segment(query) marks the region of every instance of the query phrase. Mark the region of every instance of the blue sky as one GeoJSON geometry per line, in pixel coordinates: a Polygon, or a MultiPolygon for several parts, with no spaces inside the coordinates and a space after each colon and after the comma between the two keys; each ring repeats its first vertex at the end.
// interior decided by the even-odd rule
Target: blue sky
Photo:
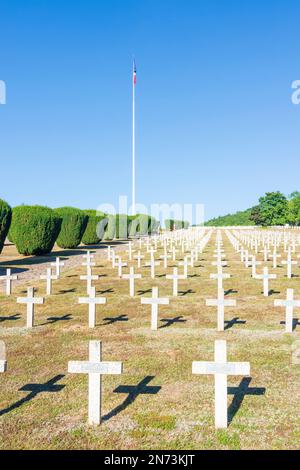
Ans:
{"type": "Polygon", "coordinates": [[[7,83],[7,105],[0,105],[0,142],[1,176],[0,196],[13,205],[24,203],[54,206],[71,205],[83,208],[93,208],[102,203],[116,203],[119,194],[131,194],[131,61],[134,53],[138,68],[137,103],[137,200],[142,203],[205,203],[206,218],[250,207],[265,191],[278,190],[288,193],[300,189],[299,176],[300,165],[299,142],[300,107],[291,103],[291,82],[300,78],[299,53],[299,23],[300,5],[298,1],[216,0],[107,0],[0,0],[0,79],[7,83]]]}

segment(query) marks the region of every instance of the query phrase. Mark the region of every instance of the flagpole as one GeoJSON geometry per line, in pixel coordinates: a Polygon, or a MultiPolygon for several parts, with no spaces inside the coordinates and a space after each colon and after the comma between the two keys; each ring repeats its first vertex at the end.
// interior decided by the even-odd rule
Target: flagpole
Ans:
{"type": "Polygon", "coordinates": [[[133,90],[132,99],[133,97],[132,108],[132,215],[136,215],[135,202],[135,94],[136,76],[135,61],[133,61],[133,78],[132,82],[133,90]]]}

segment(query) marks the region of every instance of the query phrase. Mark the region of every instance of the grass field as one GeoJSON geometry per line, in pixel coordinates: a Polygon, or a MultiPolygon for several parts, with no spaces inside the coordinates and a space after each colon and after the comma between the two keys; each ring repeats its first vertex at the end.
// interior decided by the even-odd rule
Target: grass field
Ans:
{"type": "MultiPolygon", "coordinates": [[[[215,271],[211,264],[215,241],[215,233],[193,269],[189,268],[189,278],[179,283],[179,298],[172,298],[172,281],[165,279],[163,266],[158,268],[155,283],[150,277],[149,268],[141,268],[143,279],[136,282],[137,297],[130,299],[128,281],[117,278],[117,273],[106,260],[96,258],[97,265],[93,272],[102,276],[96,283],[97,293],[107,298],[107,305],[97,306],[97,327],[89,330],[87,305],[78,305],[78,296],[86,296],[86,283],[78,279],[85,271],[85,267],[76,267],[63,271],[61,279],[53,282],[53,295],[36,307],[35,328],[29,330],[25,329],[26,306],[16,304],[16,297],[24,295],[29,282],[17,286],[10,298],[0,295],[0,339],[5,341],[7,349],[8,372],[0,375],[0,449],[275,449],[300,449],[300,416],[298,410],[300,383],[300,364],[293,364],[292,353],[296,347],[300,348],[300,326],[291,334],[284,333],[284,309],[273,307],[274,298],[285,298],[286,287],[294,287],[296,298],[300,298],[300,278],[286,279],[286,268],[278,267],[275,271],[279,277],[270,284],[273,294],[265,299],[262,294],[262,282],[251,278],[251,270],[244,267],[225,234],[223,238],[228,266],[225,270],[233,276],[223,282],[227,297],[237,299],[237,306],[225,309],[227,328],[222,334],[216,331],[216,309],[205,305],[205,299],[217,297],[217,282],[209,279],[209,273],[215,271]],[[228,377],[229,426],[227,430],[214,431],[214,380],[212,376],[193,376],[191,370],[192,360],[213,360],[215,339],[226,339],[229,361],[249,361],[251,365],[251,378],[228,377]],[[124,367],[123,376],[103,376],[103,423],[98,427],[87,426],[87,376],[67,374],[68,360],[88,360],[88,342],[91,338],[103,340],[103,360],[123,361],[124,367]],[[160,296],[170,296],[170,305],[159,307],[159,331],[150,331],[150,306],[140,304],[140,296],[149,296],[153,285],[158,285],[160,296]]],[[[45,282],[34,281],[38,295],[45,295],[45,282]]],[[[300,275],[300,270],[297,266],[295,274],[300,275]]]]}

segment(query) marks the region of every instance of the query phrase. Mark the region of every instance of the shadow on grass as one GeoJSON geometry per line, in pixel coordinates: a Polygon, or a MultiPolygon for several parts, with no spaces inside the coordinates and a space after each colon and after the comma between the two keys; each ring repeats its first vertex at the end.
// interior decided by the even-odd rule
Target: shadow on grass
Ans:
{"type": "Polygon", "coordinates": [[[161,390],[161,386],[148,386],[148,383],[156,377],[153,376],[147,376],[136,385],[121,385],[117,387],[113,392],[116,393],[128,394],[124,401],[110,412],[102,417],[102,421],[107,421],[118,414],[123,411],[135,401],[139,395],[144,394],[155,395],[161,390]]]}
{"type": "MultiPolygon", "coordinates": [[[[293,332],[295,330],[297,326],[300,326],[300,322],[299,322],[298,318],[294,318],[292,324],[292,328],[293,332]]],[[[286,321],[281,321],[280,324],[282,325],[286,325],[286,321]]]]}
{"type": "Polygon", "coordinates": [[[245,396],[248,395],[260,396],[264,395],[266,390],[265,387],[258,387],[248,388],[252,380],[252,377],[244,377],[241,381],[238,387],[228,387],[227,391],[229,395],[234,395],[232,402],[228,408],[228,425],[231,423],[234,417],[240,408],[245,396]]]}
{"type": "Polygon", "coordinates": [[[27,384],[18,390],[21,391],[31,392],[23,398],[4,409],[0,411],[0,417],[20,407],[24,404],[30,401],[38,395],[38,394],[46,392],[49,393],[53,393],[61,391],[66,385],[58,385],[55,383],[59,381],[66,376],[61,374],[54,377],[45,383],[43,384],[27,384]]]}
{"type": "Polygon", "coordinates": [[[129,320],[127,315],[123,314],[116,317],[107,317],[102,320],[107,322],[101,324],[105,326],[118,322],[122,322],[127,321],[129,320]]]}
{"type": "Polygon", "coordinates": [[[47,322],[44,323],[39,326],[44,326],[50,324],[56,323],[60,321],[69,321],[73,318],[71,314],[67,314],[59,317],[51,317],[47,318],[47,322]]]}
{"type": "Polygon", "coordinates": [[[162,319],[160,320],[161,322],[165,322],[165,324],[160,326],[160,329],[168,327],[176,323],[184,323],[188,320],[183,319],[183,316],[177,316],[177,317],[166,319],[162,319]]]}
{"type": "Polygon", "coordinates": [[[224,329],[225,330],[232,328],[235,325],[242,324],[246,324],[246,321],[244,320],[240,320],[239,317],[234,317],[233,319],[229,320],[225,320],[224,323],[225,324],[224,329]]]}
{"type": "Polygon", "coordinates": [[[0,322],[11,321],[15,321],[21,318],[21,315],[19,314],[15,314],[11,315],[7,317],[0,317],[0,322]]]}

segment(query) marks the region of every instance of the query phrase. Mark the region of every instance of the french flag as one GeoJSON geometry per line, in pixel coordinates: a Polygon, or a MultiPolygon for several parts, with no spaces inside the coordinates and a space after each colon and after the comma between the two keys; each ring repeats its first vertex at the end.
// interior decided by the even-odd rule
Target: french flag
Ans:
{"type": "Polygon", "coordinates": [[[133,62],[133,83],[135,87],[136,84],[136,65],[134,60],[133,62]]]}

